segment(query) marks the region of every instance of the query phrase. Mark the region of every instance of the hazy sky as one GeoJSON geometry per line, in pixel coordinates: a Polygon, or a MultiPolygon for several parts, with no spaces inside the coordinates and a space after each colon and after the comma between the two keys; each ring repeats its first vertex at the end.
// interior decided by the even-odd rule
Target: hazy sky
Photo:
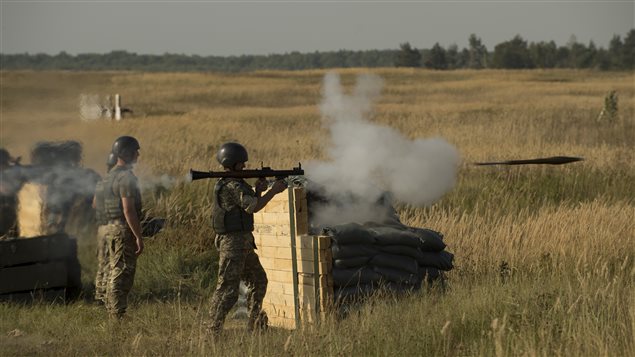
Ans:
{"type": "Polygon", "coordinates": [[[606,48],[613,34],[624,36],[635,24],[635,0],[555,1],[546,0],[520,1],[268,1],[115,1],[84,0],[80,1],[30,0],[9,1],[0,0],[1,22],[0,53],[42,52],[53,54],[63,51],[70,53],[101,53],[117,50],[148,54],[177,53],[207,55],[228,55],[323,51],[343,49],[357,50],[398,48],[399,44],[408,41],[416,48],[431,48],[436,41],[445,47],[453,43],[465,48],[469,34],[476,33],[491,51],[496,44],[510,39],[517,34],[530,41],[554,40],[559,45],[565,45],[572,35],[585,44],[592,40],[598,45],[606,48]]]}

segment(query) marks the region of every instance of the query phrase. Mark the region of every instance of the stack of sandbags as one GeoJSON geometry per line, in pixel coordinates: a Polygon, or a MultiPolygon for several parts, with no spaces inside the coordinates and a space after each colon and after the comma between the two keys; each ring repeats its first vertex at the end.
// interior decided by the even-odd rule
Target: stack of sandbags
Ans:
{"type": "Polygon", "coordinates": [[[432,230],[409,227],[399,224],[384,225],[373,223],[363,224],[351,223],[327,228],[325,232],[332,237],[333,275],[334,290],[336,299],[343,300],[363,297],[379,288],[383,288],[397,292],[418,290],[424,281],[430,284],[443,279],[442,272],[452,270],[453,255],[444,250],[446,246],[443,242],[441,234],[432,230]]]}

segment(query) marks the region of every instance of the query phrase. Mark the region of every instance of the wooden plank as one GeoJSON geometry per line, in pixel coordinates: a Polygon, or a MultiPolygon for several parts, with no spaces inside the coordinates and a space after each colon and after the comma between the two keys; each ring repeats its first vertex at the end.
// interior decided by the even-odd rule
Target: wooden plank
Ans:
{"type": "Polygon", "coordinates": [[[284,294],[276,291],[267,292],[263,301],[270,304],[281,305],[293,307],[294,305],[294,299],[293,295],[284,294]]]}
{"type": "Polygon", "coordinates": [[[40,236],[40,237],[25,239],[22,238],[0,241],[0,267],[5,267],[23,264],[40,262],[63,259],[69,257],[74,253],[71,247],[71,238],[65,234],[55,234],[57,235],[40,236]]]}
{"type": "Polygon", "coordinates": [[[294,306],[289,306],[276,304],[268,303],[263,302],[263,306],[262,307],[266,312],[268,316],[274,316],[293,319],[295,318],[295,310],[294,306]]]}
{"type": "MultiPolygon", "coordinates": [[[[260,245],[256,251],[257,255],[264,258],[273,258],[290,259],[292,258],[291,249],[290,247],[280,247],[274,246],[260,245]]],[[[298,260],[312,261],[314,257],[312,249],[300,248],[296,248],[296,256],[298,260]]]]}
{"type": "Polygon", "coordinates": [[[294,189],[294,197],[296,200],[299,199],[306,199],[306,190],[305,188],[297,187],[295,188],[294,189]]]}
{"type": "Polygon", "coordinates": [[[308,219],[307,215],[299,214],[295,216],[296,221],[295,219],[296,236],[305,235],[309,234],[308,233],[309,227],[308,219]]]}
{"type": "Polygon", "coordinates": [[[256,244],[259,248],[264,246],[277,247],[286,247],[290,249],[290,239],[288,235],[284,236],[272,234],[254,234],[256,244]]]}
{"type": "MultiPolygon", "coordinates": [[[[291,270],[292,264],[292,259],[281,259],[275,258],[273,264],[273,269],[278,270],[291,270]]],[[[301,260],[297,262],[297,268],[299,273],[313,273],[314,271],[313,261],[301,260]]],[[[319,265],[319,272],[326,271],[327,266],[326,263],[321,262],[317,265],[319,265]]]]}
{"type": "Polygon", "coordinates": [[[45,234],[45,227],[42,220],[45,205],[44,198],[46,195],[47,187],[41,184],[29,183],[25,183],[17,194],[18,204],[17,214],[18,230],[23,237],[37,237],[45,234]]]}
{"type": "MultiPolygon", "coordinates": [[[[266,272],[267,276],[269,282],[288,283],[293,283],[292,271],[267,270],[266,272]]],[[[315,281],[313,274],[309,273],[298,273],[298,282],[300,285],[313,286],[315,281]]],[[[319,280],[320,284],[326,286],[329,284],[328,277],[324,275],[320,275],[319,280]]]]}
{"type": "Polygon", "coordinates": [[[258,224],[254,223],[254,234],[276,235],[277,236],[290,236],[290,225],[283,226],[275,224],[258,224]]]}
{"type": "Polygon", "coordinates": [[[68,271],[65,261],[56,261],[48,263],[40,263],[15,267],[4,268],[0,269],[0,294],[46,288],[63,287],[67,286],[68,280],[68,271]]]}
{"type": "Polygon", "coordinates": [[[332,241],[330,236],[316,236],[315,240],[316,238],[318,241],[318,248],[319,250],[330,249],[331,247],[332,241]]]}
{"type": "MultiPolygon", "coordinates": [[[[293,295],[285,294],[278,292],[268,292],[265,297],[264,302],[275,305],[280,306],[294,307],[294,299],[293,295]]],[[[302,309],[310,309],[312,310],[315,305],[315,297],[313,296],[304,295],[299,297],[299,303],[302,309]]]]}
{"type": "MultiPolygon", "coordinates": [[[[292,265],[292,260],[290,259],[277,258],[263,257],[259,258],[261,264],[265,270],[291,271],[292,265]]],[[[299,273],[314,273],[313,261],[299,260],[297,266],[299,273]]],[[[329,267],[328,263],[324,262],[320,262],[318,265],[319,273],[323,273],[327,272],[329,267]]]]}
{"type": "Polygon", "coordinates": [[[284,213],[289,214],[289,206],[287,201],[275,201],[273,202],[269,202],[264,208],[264,212],[267,213],[273,212],[274,213],[284,213]]]}
{"type": "MultiPolygon", "coordinates": [[[[288,234],[284,235],[265,233],[254,233],[256,244],[259,248],[263,246],[282,247],[290,247],[290,238],[288,234]]],[[[296,247],[304,249],[313,249],[313,240],[318,239],[318,246],[322,250],[330,250],[330,237],[315,236],[307,235],[301,235],[296,237],[296,247]]]]}
{"type": "Polygon", "coordinates": [[[254,215],[254,224],[271,225],[279,225],[290,229],[290,217],[289,213],[282,213],[272,212],[266,213],[267,212],[254,215]]]}
{"type": "Polygon", "coordinates": [[[294,201],[294,212],[295,212],[297,216],[298,214],[303,215],[308,215],[308,203],[306,199],[307,198],[298,198],[296,197],[294,201]]]}
{"type": "MultiPolygon", "coordinates": [[[[267,287],[267,294],[280,294],[293,296],[293,283],[272,282],[270,281],[267,287]]],[[[306,296],[314,298],[316,295],[315,288],[311,285],[304,285],[300,284],[298,287],[298,296],[306,296]]],[[[318,294],[322,294],[324,289],[328,293],[327,287],[318,289],[318,294]]]]}

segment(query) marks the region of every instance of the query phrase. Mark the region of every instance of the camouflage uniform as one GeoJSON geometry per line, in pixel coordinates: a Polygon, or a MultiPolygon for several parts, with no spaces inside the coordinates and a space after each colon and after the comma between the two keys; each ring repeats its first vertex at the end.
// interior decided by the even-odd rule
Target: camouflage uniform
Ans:
{"type": "Polygon", "coordinates": [[[106,292],[106,306],[112,316],[122,317],[127,307],[127,297],[132,287],[136,268],[136,239],[129,226],[124,216],[121,197],[134,198],[138,216],[141,217],[141,198],[137,179],[128,166],[117,166],[111,170],[104,180],[104,200],[105,216],[109,220],[104,229],[104,236],[108,246],[109,264],[109,271],[106,292]]]}
{"type": "Polygon", "coordinates": [[[95,211],[97,227],[97,261],[98,263],[95,281],[95,300],[106,302],[106,292],[109,269],[109,251],[105,233],[107,229],[107,221],[105,213],[104,203],[103,180],[97,183],[95,190],[95,211]]]}
{"type": "Polygon", "coordinates": [[[250,330],[266,326],[266,316],[262,310],[262,304],[266,291],[268,281],[264,270],[254,250],[256,248],[253,235],[253,213],[258,201],[254,191],[244,180],[234,179],[222,179],[216,184],[215,191],[216,198],[214,224],[217,235],[215,239],[215,245],[219,252],[219,268],[217,285],[212,300],[210,312],[211,319],[210,332],[216,335],[220,333],[226,316],[237,301],[239,293],[239,284],[242,279],[248,287],[248,303],[249,313],[248,326],[250,330]],[[219,229],[216,218],[225,219],[225,229],[219,229]]]}

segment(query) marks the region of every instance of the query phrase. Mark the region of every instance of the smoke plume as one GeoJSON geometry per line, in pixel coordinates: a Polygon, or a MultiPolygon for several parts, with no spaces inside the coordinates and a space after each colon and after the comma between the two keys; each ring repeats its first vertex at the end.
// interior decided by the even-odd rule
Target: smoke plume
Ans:
{"type": "Polygon", "coordinates": [[[460,157],[456,148],[441,138],[409,139],[395,129],[370,122],[368,118],[371,113],[373,101],[381,94],[382,78],[372,75],[360,75],[351,94],[344,93],[338,74],[329,73],[325,76],[323,86],[323,101],[320,107],[324,123],[331,133],[328,149],[329,162],[309,162],[305,167],[308,179],[317,185],[308,189],[317,191],[332,202],[323,206],[313,213],[313,222],[320,226],[349,222],[381,221],[386,218],[386,210],[379,209],[378,202],[385,202],[387,197],[392,197],[398,201],[418,206],[430,205],[440,198],[454,186],[460,157]]]}

